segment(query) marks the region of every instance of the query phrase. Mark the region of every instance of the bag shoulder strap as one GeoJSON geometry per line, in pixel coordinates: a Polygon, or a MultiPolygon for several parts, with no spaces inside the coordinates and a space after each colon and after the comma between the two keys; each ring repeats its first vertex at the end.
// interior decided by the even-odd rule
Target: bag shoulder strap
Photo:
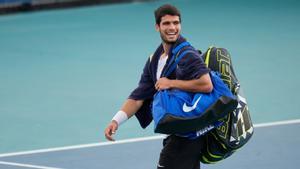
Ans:
{"type": "Polygon", "coordinates": [[[168,77],[176,68],[179,62],[186,54],[191,53],[196,53],[195,51],[189,48],[185,50],[182,52],[180,51],[184,48],[182,47],[187,47],[191,46],[189,42],[182,42],[182,43],[177,46],[177,47],[172,50],[172,57],[167,68],[167,69],[163,75],[163,77],[168,77]]]}
{"type": "Polygon", "coordinates": [[[214,49],[214,46],[210,46],[208,50],[207,51],[205,59],[205,63],[207,66],[208,67],[209,66],[210,54],[211,51],[213,47],[214,49]]]}
{"type": "MultiPolygon", "coordinates": [[[[180,60],[188,53],[194,53],[196,52],[190,49],[188,50],[186,50],[179,55],[175,60],[172,65],[169,65],[168,70],[165,74],[164,77],[166,77],[170,75],[175,69],[180,60]]],[[[209,66],[211,50],[216,47],[214,46],[210,46],[206,53],[205,62],[206,65],[209,66]]],[[[188,42],[183,42],[183,43],[179,45],[172,51],[173,55],[173,56],[182,49],[182,47],[190,45],[188,42]]]]}
{"type": "Polygon", "coordinates": [[[192,53],[196,53],[196,52],[190,49],[189,49],[187,50],[186,50],[181,53],[180,54],[175,60],[174,62],[169,65],[167,70],[165,74],[162,76],[167,77],[176,69],[176,68],[180,60],[185,56],[187,55],[185,54],[192,53]]]}

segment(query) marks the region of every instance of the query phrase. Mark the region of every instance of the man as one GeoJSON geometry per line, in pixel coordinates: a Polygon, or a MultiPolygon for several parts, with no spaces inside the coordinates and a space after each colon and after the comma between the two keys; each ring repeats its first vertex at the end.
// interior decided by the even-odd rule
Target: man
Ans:
{"type": "MultiPolygon", "coordinates": [[[[155,52],[153,56],[148,59],[145,66],[138,86],[130,95],[121,108],[116,114],[105,130],[105,135],[108,140],[112,141],[114,140],[112,136],[116,131],[120,125],[135,114],[143,128],[147,127],[150,123],[152,119],[150,105],[156,92],[160,90],[175,88],[191,92],[211,92],[213,88],[209,74],[209,70],[199,55],[195,53],[189,53],[181,59],[175,71],[168,77],[161,77],[162,74],[166,69],[172,55],[172,49],[176,48],[181,43],[187,41],[180,35],[181,29],[181,15],[178,9],[172,5],[166,4],[155,10],[155,15],[156,23],[155,28],[160,34],[162,42],[155,52]]],[[[163,142],[163,146],[157,168],[170,169],[200,169],[200,164],[199,160],[200,154],[200,150],[202,146],[202,138],[200,137],[192,139],[188,137],[176,135],[169,135],[163,142]]]]}

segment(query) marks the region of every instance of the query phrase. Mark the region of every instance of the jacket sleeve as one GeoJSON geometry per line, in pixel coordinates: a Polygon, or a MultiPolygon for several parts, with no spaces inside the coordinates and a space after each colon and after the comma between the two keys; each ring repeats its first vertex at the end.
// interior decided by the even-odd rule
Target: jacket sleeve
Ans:
{"type": "Polygon", "coordinates": [[[152,98],[156,91],[154,84],[154,82],[151,75],[150,68],[150,59],[148,59],[144,67],[143,72],[140,78],[139,83],[137,88],[132,91],[129,97],[130,99],[139,100],[145,100],[151,98],[152,98]]]}
{"type": "Polygon", "coordinates": [[[152,119],[151,106],[154,94],[156,93],[156,88],[155,90],[154,82],[151,75],[150,59],[149,58],[145,65],[137,88],[133,90],[129,97],[129,99],[138,100],[144,100],[142,107],[135,113],[135,115],[137,118],[142,128],[146,128],[151,122],[153,118],[152,119]]]}
{"type": "Polygon", "coordinates": [[[209,72],[210,71],[208,67],[206,65],[198,52],[194,51],[196,52],[190,53],[188,53],[179,61],[178,66],[176,70],[176,78],[180,80],[187,80],[196,79],[209,72]]]}

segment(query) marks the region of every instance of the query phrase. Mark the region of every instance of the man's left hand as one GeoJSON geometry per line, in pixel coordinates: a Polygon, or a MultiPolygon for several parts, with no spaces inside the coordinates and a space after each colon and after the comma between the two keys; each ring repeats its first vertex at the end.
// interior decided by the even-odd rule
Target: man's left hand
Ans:
{"type": "Polygon", "coordinates": [[[156,90],[161,90],[168,89],[172,88],[172,80],[169,79],[164,77],[162,78],[161,78],[156,82],[155,86],[156,90]]]}

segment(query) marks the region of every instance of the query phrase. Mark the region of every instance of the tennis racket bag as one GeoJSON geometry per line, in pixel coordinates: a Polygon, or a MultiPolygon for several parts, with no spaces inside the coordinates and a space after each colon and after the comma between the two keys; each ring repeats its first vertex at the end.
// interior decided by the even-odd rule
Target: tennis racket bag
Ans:
{"type": "Polygon", "coordinates": [[[233,94],[237,97],[238,101],[238,105],[236,109],[232,112],[228,112],[227,116],[221,120],[222,124],[217,128],[212,130],[205,135],[205,142],[204,147],[202,150],[202,155],[200,158],[200,162],[208,164],[215,163],[228,157],[234,153],[238,149],[247,143],[253,134],[253,125],[250,116],[250,114],[247,103],[238,80],[234,72],[230,55],[226,49],[222,48],[210,47],[202,56],[208,66],[211,70],[219,72],[223,81],[227,84],[233,94]]]}

